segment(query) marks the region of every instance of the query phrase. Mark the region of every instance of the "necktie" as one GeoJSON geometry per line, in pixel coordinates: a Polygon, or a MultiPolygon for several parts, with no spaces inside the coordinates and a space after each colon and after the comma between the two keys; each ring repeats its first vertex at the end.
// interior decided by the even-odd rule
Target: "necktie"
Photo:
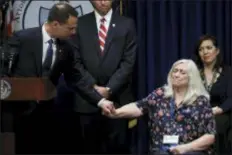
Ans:
{"type": "Polygon", "coordinates": [[[43,76],[49,76],[50,71],[52,63],[53,54],[53,50],[52,45],[53,45],[53,41],[51,38],[48,42],[49,45],[47,50],[45,60],[43,64],[43,76]]]}
{"type": "Polygon", "coordinates": [[[102,18],[101,21],[99,32],[99,40],[101,52],[101,56],[102,55],[104,54],[104,50],[105,42],[107,34],[107,30],[105,26],[105,18],[102,18]]]}

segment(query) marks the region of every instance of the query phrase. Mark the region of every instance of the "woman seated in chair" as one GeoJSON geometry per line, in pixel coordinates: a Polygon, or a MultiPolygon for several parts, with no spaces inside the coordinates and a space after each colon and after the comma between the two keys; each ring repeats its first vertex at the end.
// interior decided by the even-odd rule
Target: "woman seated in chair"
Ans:
{"type": "Polygon", "coordinates": [[[209,102],[209,96],[202,83],[199,72],[195,63],[191,60],[182,59],[174,63],[168,75],[167,81],[167,85],[164,86],[155,90],[142,100],[128,104],[109,113],[103,113],[112,118],[129,118],[138,117],[148,112],[149,116],[150,138],[150,154],[154,155],[155,154],[194,154],[198,155],[203,154],[211,154],[213,150],[211,146],[214,142],[215,128],[215,121],[213,115],[212,109],[209,102]]]}
{"type": "Polygon", "coordinates": [[[204,83],[205,88],[206,88],[210,95],[210,102],[216,122],[217,135],[216,136],[216,151],[219,155],[222,154],[228,154],[232,153],[230,149],[229,139],[228,139],[231,128],[232,122],[231,118],[232,102],[232,68],[224,64],[222,58],[221,52],[218,46],[217,39],[213,36],[205,35],[201,36],[197,44],[195,52],[195,61],[200,71],[202,79],[204,83]]]}

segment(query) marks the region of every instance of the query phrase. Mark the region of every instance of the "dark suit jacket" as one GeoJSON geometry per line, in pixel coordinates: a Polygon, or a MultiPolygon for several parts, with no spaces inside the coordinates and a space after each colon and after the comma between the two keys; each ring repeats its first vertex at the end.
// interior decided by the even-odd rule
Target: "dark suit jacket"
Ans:
{"type": "MultiPolygon", "coordinates": [[[[63,72],[66,83],[73,89],[81,94],[92,104],[97,107],[97,102],[102,98],[92,87],[88,85],[89,82],[85,80],[89,80],[82,72],[80,69],[79,59],[78,52],[75,52],[75,48],[72,47],[68,40],[61,40],[57,39],[57,44],[56,42],[57,47],[56,58],[55,62],[51,71],[50,78],[54,85],[57,85],[59,77],[63,72]]],[[[20,31],[15,34],[11,39],[15,42],[15,41],[19,43],[17,50],[19,53],[18,59],[13,70],[13,76],[20,77],[42,77],[42,55],[43,51],[42,32],[42,27],[38,27],[36,28],[32,28],[20,31]]]]}
{"type": "MultiPolygon", "coordinates": [[[[82,69],[85,77],[87,77],[88,85],[92,85],[96,84],[100,86],[105,86],[110,88],[112,93],[109,99],[113,101],[118,104],[117,106],[123,105],[133,101],[133,97],[131,87],[132,74],[136,56],[136,49],[137,47],[135,26],[133,20],[113,13],[109,27],[105,45],[104,50],[104,56],[100,56],[100,48],[98,36],[98,31],[95,16],[94,12],[83,16],[79,19],[78,24],[77,36],[75,44],[78,50],[81,59],[82,65],[82,69]]],[[[81,95],[77,95],[76,102],[76,110],[80,112],[89,113],[94,112],[98,109],[86,102],[81,95]]]]}

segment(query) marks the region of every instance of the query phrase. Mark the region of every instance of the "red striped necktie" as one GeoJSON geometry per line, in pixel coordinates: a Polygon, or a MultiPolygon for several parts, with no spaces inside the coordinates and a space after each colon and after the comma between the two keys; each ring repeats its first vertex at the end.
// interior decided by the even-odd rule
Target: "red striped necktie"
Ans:
{"type": "Polygon", "coordinates": [[[105,18],[103,18],[100,20],[101,24],[100,22],[100,27],[98,35],[99,35],[99,40],[101,52],[101,55],[104,55],[104,52],[105,42],[107,34],[107,30],[105,24],[105,20],[106,22],[105,18]]]}

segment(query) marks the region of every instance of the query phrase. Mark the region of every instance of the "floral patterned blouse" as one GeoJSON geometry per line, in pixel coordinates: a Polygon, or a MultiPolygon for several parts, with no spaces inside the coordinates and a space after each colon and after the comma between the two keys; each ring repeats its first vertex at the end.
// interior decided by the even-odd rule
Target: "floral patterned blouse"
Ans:
{"type": "MultiPolygon", "coordinates": [[[[200,96],[195,100],[193,104],[189,105],[185,104],[181,104],[178,108],[176,107],[172,108],[176,111],[173,114],[174,117],[171,117],[171,98],[164,98],[164,88],[159,88],[155,90],[145,98],[137,102],[137,106],[143,110],[143,113],[148,112],[149,116],[150,140],[150,153],[160,150],[162,146],[163,135],[179,135],[179,144],[185,144],[197,139],[205,134],[215,134],[216,132],[215,126],[215,122],[214,118],[210,104],[208,100],[205,96],[200,96]]],[[[210,154],[214,151],[210,147],[205,153],[210,154]]]]}

